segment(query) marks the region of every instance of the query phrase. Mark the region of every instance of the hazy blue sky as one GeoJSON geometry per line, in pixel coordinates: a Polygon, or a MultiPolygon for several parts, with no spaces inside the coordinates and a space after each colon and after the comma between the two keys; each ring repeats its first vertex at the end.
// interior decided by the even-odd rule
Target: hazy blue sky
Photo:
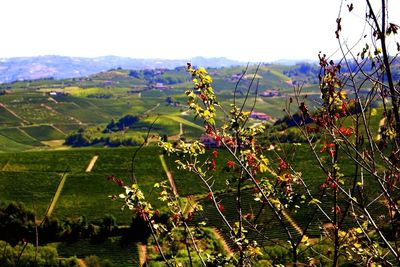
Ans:
{"type": "MultiPolygon", "coordinates": [[[[271,61],[281,59],[316,59],[319,50],[329,53],[336,51],[337,43],[334,33],[340,5],[340,0],[247,0],[243,1],[227,0],[205,0],[199,1],[179,0],[0,0],[0,20],[1,30],[0,57],[31,56],[52,54],[72,56],[85,56],[90,57],[108,55],[115,55],[142,58],[187,58],[196,56],[215,57],[221,56],[246,61],[271,61]]],[[[360,33],[354,26],[364,18],[365,10],[362,0],[346,0],[344,4],[343,36],[359,39],[360,33]],[[349,15],[345,5],[354,2],[355,10],[349,15]]],[[[397,12],[393,18],[398,23],[400,16],[400,0],[390,0],[391,8],[397,12]]]]}

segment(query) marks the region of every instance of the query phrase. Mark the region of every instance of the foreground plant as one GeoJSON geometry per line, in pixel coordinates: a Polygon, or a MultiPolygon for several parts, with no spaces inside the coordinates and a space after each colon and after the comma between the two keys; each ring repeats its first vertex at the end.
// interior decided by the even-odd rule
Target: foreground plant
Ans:
{"type": "MultiPolygon", "coordinates": [[[[164,201],[168,209],[169,218],[167,223],[162,224],[157,221],[157,213],[145,199],[137,184],[126,188],[126,193],[122,196],[127,206],[147,223],[162,258],[168,266],[183,264],[248,266],[257,265],[258,261],[264,259],[263,265],[289,264],[295,266],[307,265],[312,266],[330,265],[337,266],[343,263],[360,264],[368,266],[391,266],[400,264],[398,237],[400,232],[399,219],[400,195],[398,185],[400,174],[400,148],[399,87],[395,85],[390,66],[397,58],[390,58],[385,40],[400,29],[397,25],[387,22],[386,3],[382,3],[379,17],[368,0],[366,21],[373,31],[371,35],[373,46],[365,46],[357,56],[341,38],[342,20],[338,17],[336,35],[340,42],[343,59],[336,63],[320,53],[320,85],[321,99],[310,107],[300,89],[296,88],[294,97],[289,99],[287,110],[289,116],[297,125],[310,149],[306,152],[314,156],[315,171],[304,173],[296,169],[297,162],[288,161],[296,149],[291,145],[278,144],[273,151],[266,151],[263,136],[266,129],[264,125],[250,125],[249,117],[255,106],[258,88],[257,73],[259,66],[254,70],[253,77],[243,97],[237,97],[238,86],[251,68],[247,67],[236,85],[233,102],[228,110],[220,105],[212,85],[212,78],[204,68],[195,69],[188,63],[188,71],[192,76],[194,87],[186,92],[189,109],[203,121],[204,133],[208,140],[212,140],[216,148],[208,150],[201,141],[171,143],[160,141],[159,145],[165,153],[177,157],[176,164],[178,168],[194,174],[204,187],[204,201],[210,201],[222,224],[219,228],[233,245],[233,252],[227,256],[204,252],[195,236],[195,232],[203,227],[205,222],[194,221],[204,210],[198,199],[189,204],[189,199],[180,197],[166,182],[155,185],[161,189],[160,200],[164,201]],[[160,239],[163,233],[176,233],[178,228],[182,231],[188,259],[183,263],[165,256],[160,239]],[[225,194],[216,191],[214,184],[218,178],[216,174],[218,169],[223,169],[232,176],[225,183],[235,196],[235,210],[228,213],[222,201],[225,194]],[[376,109],[372,109],[379,102],[385,116],[380,121],[379,139],[372,131],[376,109]],[[270,227],[261,223],[265,217],[272,218],[269,222],[283,233],[286,238],[277,238],[269,233],[270,227]],[[258,213],[248,209],[248,197],[250,190],[254,202],[249,206],[258,208],[258,213]],[[282,249],[281,258],[276,258],[271,248],[282,249]],[[249,101],[253,101],[251,110],[244,110],[249,101]],[[227,151],[223,159],[225,163],[220,166],[222,151],[227,151]],[[365,66],[368,62],[372,66],[367,73],[365,66]],[[295,105],[296,115],[291,111],[295,105]]],[[[355,6],[348,4],[348,12],[352,12],[355,6]]]]}

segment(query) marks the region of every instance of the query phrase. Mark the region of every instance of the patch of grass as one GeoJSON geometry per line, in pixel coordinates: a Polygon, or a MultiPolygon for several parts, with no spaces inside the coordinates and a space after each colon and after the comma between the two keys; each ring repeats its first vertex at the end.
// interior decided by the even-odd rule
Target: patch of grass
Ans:
{"type": "Polygon", "coordinates": [[[44,173],[49,172],[62,173],[66,171],[69,172],[83,172],[93,155],[93,152],[86,150],[72,149],[74,150],[54,151],[43,151],[0,154],[0,162],[3,161],[7,162],[7,165],[3,166],[2,171],[14,172],[23,171],[27,172],[44,173]]]}
{"type": "Polygon", "coordinates": [[[181,123],[186,126],[192,127],[200,130],[204,130],[205,129],[201,126],[192,122],[192,121],[187,120],[179,116],[175,115],[164,115],[159,118],[162,120],[164,118],[175,121],[179,123],[181,123]]]}
{"type": "Polygon", "coordinates": [[[56,206],[53,213],[58,218],[62,218],[79,216],[83,215],[87,218],[88,222],[99,221],[106,213],[114,214],[117,219],[118,223],[129,224],[130,220],[132,214],[128,211],[122,212],[120,209],[123,203],[112,201],[109,197],[109,195],[117,195],[123,191],[122,189],[107,181],[106,177],[103,175],[88,173],[81,173],[77,174],[69,174],[56,206]]]}
{"type": "MultiPolygon", "coordinates": [[[[3,108],[0,108],[0,125],[5,126],[15,126],[20,125],[21,121],[20,119],[16,117],[7,110],[3,108]]],[[[2,100],[1,98],[0,100],[2,100]]]]}
{"type": "Polygon", "coordinates": [[[0,152],[12,152],[23,151],[28,150],[32,148],[32,146],[27,145],[16,142],[2,135],[0,135],[0,152]]]}
{"type": "Polygon", "coordinates": [[[75,132],[76,131],[83,126],[77,123],[71,123],[69,124],[55,124],[54,126],[56,127],[67,134],[71,132],[75,132]]]}
{"type": "Polygon", "coordinates": [[[16,142],[19,143],[32,146],[42,146],[42,145],[39,141],[22,131],[18,128],[3,128],[5,129],[0,129],[0,135],[4,135],[3,136],[16,142]]]}
{"type": "Polygon", "coordinates": [[[2,171],[0,174],[0,199],[5,202],[14,201],[20,201],[25,203],[28,208],[34,210],[39,218],[43,217],[53,195],[57,187],[60,177],[58,173],[25,172],[8,172],[2,171]]]}
{"type": "Polygon", "coordinates": [[[54,140],[64,139],[65,135],[59,131],[49,125],[42,125],[38,126],[33,126],[20,128],[24,131],[31,136],[41,141],[54,140]]]}

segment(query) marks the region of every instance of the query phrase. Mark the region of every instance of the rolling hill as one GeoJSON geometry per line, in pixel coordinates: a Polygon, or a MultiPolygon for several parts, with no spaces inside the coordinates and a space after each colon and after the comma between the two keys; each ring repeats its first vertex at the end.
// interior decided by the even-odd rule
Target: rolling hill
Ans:
{"type": "MultiPolygon", "coordinates": [[[[140,120],[132,130],[144,136],[154,120],[158,118],[153,128],[154,134],[161,136],[165,135],[176,138],[183,133],[184,137],[195,137],[201,134],[201,121],[195,119],[187,113],[185,90],[192,88],[192,81],[184,66],[171,69],[162,68],[146,69],[131,69],[115,68],[82,77],[61,79],[44,78],[0,84],[0,143],[13,145],[2,145],[0,151],[11,151],[53,148],[59,146],[70,133],[82,128],[104,128],[105,125],[126,115],[139,116],[140,120]]],[[[303,79],[309,92],[317,89],[310,77],[317,67],[306,63],[291,66],[272,64],[252,65],[248,66],[246,73],[242,75],[246,67],[242,66],[207,68],[213,79],[213,86],[218,95],[220,104],[228,109],[236,91],[236,98],[239,103],[245,101],[248,88],[251,84],[249,98],[244,107],[250,110],[255,100],[257,104],[254,111],[265,113],[270,117],[270,123],[283,116],[282,108],[285,104],[286,96],[293,92],[293,84],[298,83],[297,79],[303,79]]],[[[61,58],[57,64],[67,65],[71,58],[61,58]]],[[[57,58],[49,57],[40,58],[49,64],[57,58]]],[[[221,112],[216,122],[222,123],[224,117],[221,112]]],[[[125,62],[115,58],[109,58],[110,62],[125,62]]],[[[198,58],[198,62],[207,64],[206,60],[198,58]]],[[[222,59],[215,64],[228,64],[222,59]]]]}
{"type": "Polygon", "coordinates": [[[148,69],[163,68],[172,69],[176,67],[184,65],[189,61],[194,64],[206,67],[226,67],[240,65],[245,63],[224,58],[209,58],[197,57],[190,59],[166,60],[168,59],[136,59],[124,57],[108,56],[94,58],[72,57],[47,55],[49,56],[27,57],[7,58],[0,59],[0,83],[11,82],[21,80],[32,80],[44,78],[53,78],[58,79],[87,76],[99,72],[108,70],[113,68],[136,69],[148,69]]]}

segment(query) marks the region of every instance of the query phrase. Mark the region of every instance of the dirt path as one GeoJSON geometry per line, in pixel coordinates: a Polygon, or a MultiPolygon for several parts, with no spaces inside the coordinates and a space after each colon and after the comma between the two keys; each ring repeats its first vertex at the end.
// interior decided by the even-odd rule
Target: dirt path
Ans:
{"type": "Polygon", "coordinates": [[[182,136],[184,134],[183,129],[183,123],[180,123],[180,131],[179,135],[182,136]]]}
{"type": "Polygon", "coordinates": [[[6,163],[7,164],[4,164],[1,170],[1,171],[5,171],[7,168],[10,161],[10,159],[8,159],[6,163]]]}
{"type": "Polygon", "coordinates": [[[68,135],[66,133],[54,125],[52,124],[50,124],[50,128],[51,127],[57,131],[63,134],[64,135],[68,135]]]}
{"type": "Polygon", "coordinates": [[[147,114],[153,111],[159,107],[160,105],[160,103],[157,103],[155,107],[154,105],[154,107],[149,109],[142,114],[147,114]]]}
{"type": "Polygon", "coordinates": [[[19,131],[29,138],[33,140],[38,141],[38,140],[30,135],[25,131],[19,127],[16,127],[19,131]]]}
{"type": "Polygon", "coordinates": [[[174,194],[174,195],[178,196],[178,194],[174,180],[172,174],[167,165],[163,154],[160,154],[160,160],[163,168],[167,176],[171,187],[174,194]]]}
{"type": "Polygon", "coordinates": [[[69,118],[74,121],[80,125],[85,124],[83,122],[72,116],[69,117],[69,118]]]}
{"type": "Polygon", "coordinates": [[[58,101],[51,97],[49,97],[48,100],[55,103],[56,104],[58,104],[58,101]]]}
{"type": "Polygon", "coordinates": [[[82,259],[77,259],[78,265],[81,267],[87,267],[87,266],[84,260],[82,259]]]}
{"type": "Polygon", "coordinates": [[[51,107],[47,105],[42,103],[42,104],[39,105],[47,110],[52,112],[56,114],[60,114],[58,111],[51,107]]]}
{"type": "Polygon", "coordinates": [[[142,244],[138,244],[139,263],[139,266],[144,266],[147,260],[147,246],[142,244]]]}
{"type": "Polygon", "coordinates": [[[97,155],[93,156],[93,157],[87,167],[85,172],[91,172],[91,171],[95,164],[99,156],[97,155]]]}
{"type": "Polygon", "coordinates": [[[69,174],[65,173],[59,183],[56,191],[53,197],[46,213],[47,216],[50,216],[52,213],[56,205],[63,188],[64,185],[67,177],[68,175],[69,174]]]}
{"type": "Polygon", "coordinates": [[[303,235],[303,231],[299,225],[295,222],[285,210],[283,210],[281,211],[283,216],[292,226],[300,235],[303,235]]]}
{"type": "Polygon", "coordinates": [[[29,121],[28,121],[21,117],[13,111],[6,106],[5,104],[1,103],[0,102],[0,107],[4,108],[6,110],[14,116],[24,122],[25,124],[29,124],[29,121]]]}
{"type": "Polygon", "coordinates": [[[217,228],[212,228],[213,232],[216,237],[216,239],[220,241],[223,245],[224,249],[227,254],[231,254],[232,253],[232,249],[230,247],[225,241],[225,240],[217,228]]]}

